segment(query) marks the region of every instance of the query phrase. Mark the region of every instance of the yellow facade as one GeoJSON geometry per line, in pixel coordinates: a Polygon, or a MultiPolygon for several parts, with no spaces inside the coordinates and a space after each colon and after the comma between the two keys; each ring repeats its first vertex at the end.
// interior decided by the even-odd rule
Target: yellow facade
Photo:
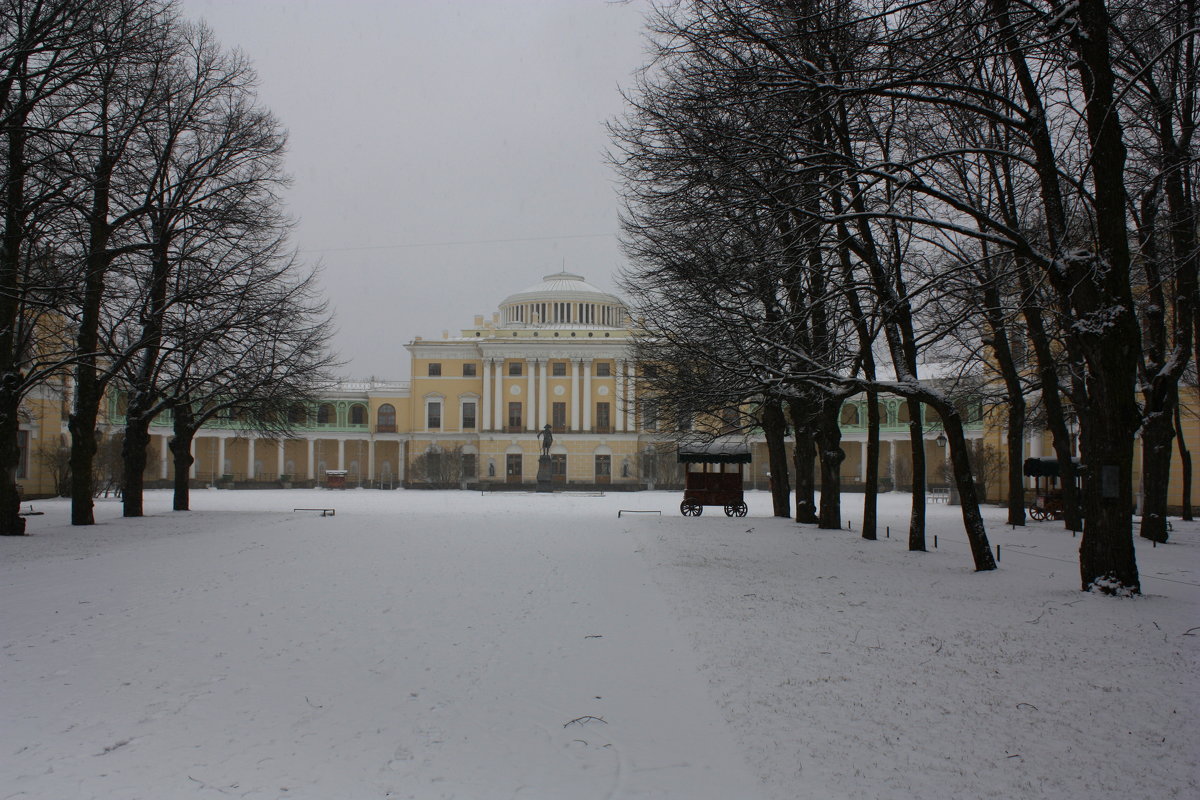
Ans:
{"type": "MultiPolygon", "coordinates": [[[[553,436],[549,462],[554,483],[565,488],[636,488],[674,484],[681,476],[673,461],[672,432],[655,420],[641,420],[636,396],[631,323],[621,300],[564,271],[507,298],[490,317],[476,316],[471,326],[437,339],[416,338],[407,345],[411,380],[344,382],[320,400],[289,440],[260,439],[233,424],[207,426],[196,438],[191,478],[200,486],[324,486],[330,472],[344,472],[347,486],[377,487],[468,486],[479,488],[529,487],[537,482],[542,445],[538,435],[549,425],[553,436]]],[[[54,494],[54,455],[66,446],[66,380],[40,389],[26,402],[21,483],[27,497],[54,494]]],[[[907,404],[897,398],[881,398],[881,476],[885,487],[906,488],[912,477],[907,404]]],[[[845,488],[854,491],[865,479],[866,408],[860,396],[844,405],[841,474],[845,488]]],[[[156,422],[146,477],[150,485],[173,481],[173,467],[168,449],[169,421],[156,422]]],[[[931,486],[946,485],[946,454],[936,423],[926,426],[927,481],[931,486]]],[[[1002,415],[993,412],[968,425],[968,435],[1004,458],[1002,415]]],[[[766,489],[771,479],[762,436],[750,436],[755,459],[746,469],[747,486],[766,489]]],[[[1052,453],[1047,440],[1036,434],[1026,443],[1025,457],[1052,453]]],[[[1188,443],[1200,443],[1200,419],[1187,412],[1184,425],[1188,443]]],[[[1170,504],[1180,504],[1181,467],[1174,459],[1170,504]]],[[[992,479],[986,487],[989,501],[1004,500],[1005,481],[992,479]]],[[[120,404],[111,403],[108,433],[120,434],[120,404]]],[[[1182,396],[1190,411],[1200,407],[1195,388],[1188,388],[1182,396]]]]}

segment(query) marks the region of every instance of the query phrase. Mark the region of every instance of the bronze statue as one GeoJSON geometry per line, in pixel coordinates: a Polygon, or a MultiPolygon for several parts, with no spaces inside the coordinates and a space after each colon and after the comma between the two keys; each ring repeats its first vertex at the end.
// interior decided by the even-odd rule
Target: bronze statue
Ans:
{"type": "Polygon", "coordinates": [[[546,424],[543,430],[536,436],[542,443],[542,455],[549,455],[551,446],[553,442],[553,436],[550,424],[546,424]]]}

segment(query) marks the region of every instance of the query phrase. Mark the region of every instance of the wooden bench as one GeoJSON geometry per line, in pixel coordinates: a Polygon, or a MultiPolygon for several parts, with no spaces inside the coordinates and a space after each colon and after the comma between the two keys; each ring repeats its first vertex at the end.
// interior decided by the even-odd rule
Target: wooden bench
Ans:
{"type": "Polygon", "coordinates": [[[930,502],[939,503],[949,503],[950,497],[950,492],[949,488],[932,488],[927,491],[927,496],[930,502]]]}

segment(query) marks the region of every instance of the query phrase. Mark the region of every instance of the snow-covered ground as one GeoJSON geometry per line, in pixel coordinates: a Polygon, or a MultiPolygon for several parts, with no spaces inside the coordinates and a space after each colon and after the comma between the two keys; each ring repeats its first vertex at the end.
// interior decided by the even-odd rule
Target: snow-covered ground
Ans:
{"type": "Polygon", "coordinates": [[[1200,526],[1178,522],[1166,547],[1137,542],[1145,596],[1131,600],[1081,594],[1072,535],[1051,522],[1009,531],[1000,509],[987,509],[993,544],[1002,546],[998,572],[974,574],[955,507],[930,506],[930,553],[906,552],[907,495],[884,497],[883,517],[893,536],[869,543],[858,538],[858,497],[846,498],[854,531],[822,531],[771,518],[769,496],[749,492],[750,517],[730,520],[714,508],[696,520],[678,516],[678,493],[555,495],[348,491],[196,491],[191,514],[171,513],[168,493],[149,494],[146,519],[122,521],[117,502],[100,502],[96,527],[72,529],[64,501],[35,502],[29,537],[0,540],[0,709],[0,798],[546,798],[786,799],[799,798],[1198,798],[1200,603],[1200,526]],[[335,506],[332,518],[292,508],[335,506]],[[661,510],[663,515],[617,515],[620,509],[661,510]]]}

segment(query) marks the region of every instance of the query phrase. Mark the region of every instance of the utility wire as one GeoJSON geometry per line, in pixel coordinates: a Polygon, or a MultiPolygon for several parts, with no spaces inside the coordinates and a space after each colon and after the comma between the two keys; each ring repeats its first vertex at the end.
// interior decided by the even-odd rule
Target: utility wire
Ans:
{"type": "Polygon", "coordinates": [[[435,242],[407,243],[384,245],[343,247],[337,248],[318,248],[304,249],[299,252],[306,253],[323,253],[403,249],[432,247],[530,242],[615,237],[614,233],[568,235],[477,240],[456,240],[435,242]]]}

